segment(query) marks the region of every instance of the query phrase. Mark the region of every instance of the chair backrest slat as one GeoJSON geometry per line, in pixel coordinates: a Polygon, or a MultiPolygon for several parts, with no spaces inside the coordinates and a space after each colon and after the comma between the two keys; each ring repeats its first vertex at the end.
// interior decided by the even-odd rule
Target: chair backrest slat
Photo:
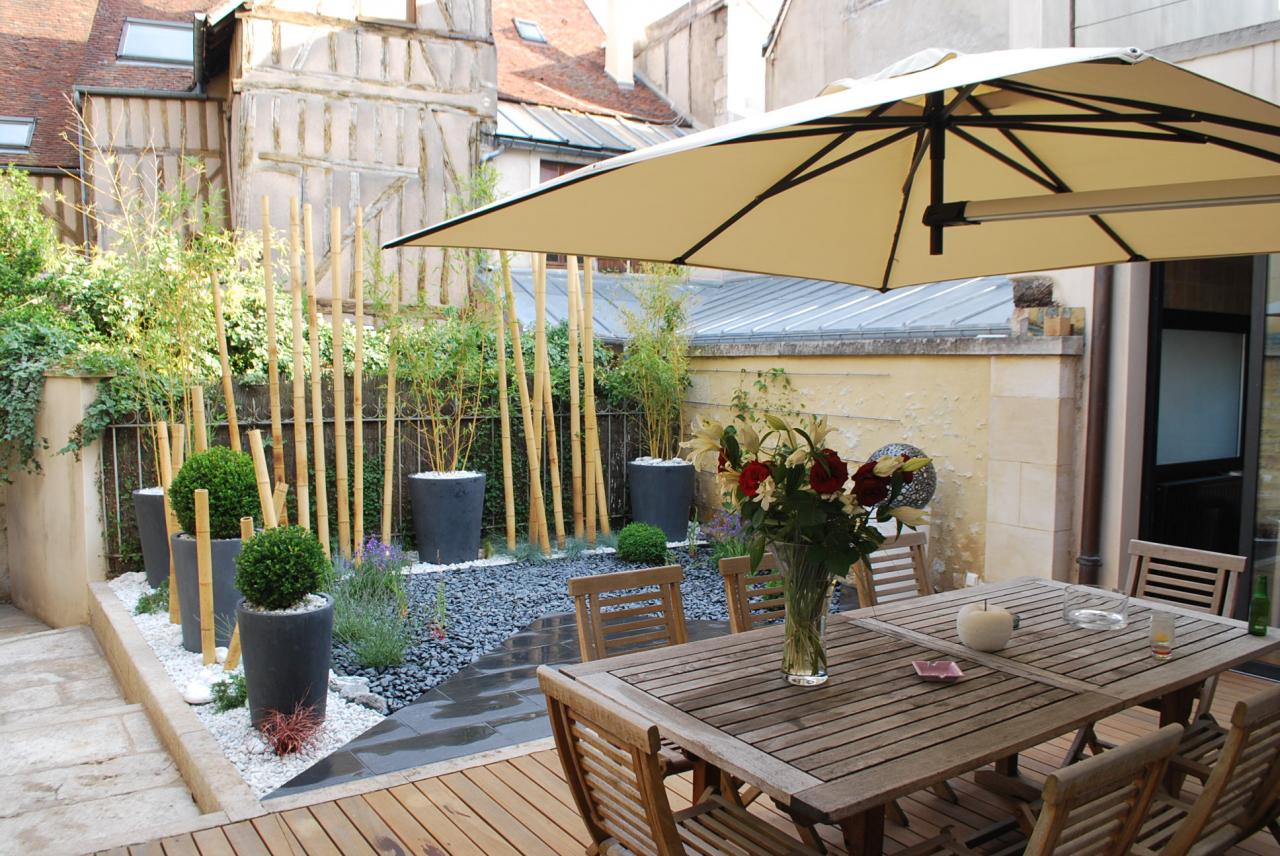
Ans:
{"type": "Polygon", "coordinates": [[[1237,703],[1233,712],[1230,729],[1202,791],[1183,822],[1178,826],[1160,852],[1164,856],[1178,856],[1222,842],[1229,844],[1238,836],[1259,828],[1280,809],[1280,685],[1237,703]]]}
{"type": "Polygon", "coordinates": [[[1223,616],[1231,616],[1236,588],[1247,561],[1246,557],[1137,540],[1132,540],[1129,544],[1130,566],[1128,593],[1133,596],[1163,601],[1185,608],[1223,616]]]}
{"type": "Polygon", "coordinates": [[[719,560],[719,568],[724,581],[731,631],[735,633],[748,631],[758,626],[780,620],[785,617],[785,601],[782,595],[783,578],[772,553],[765,553],[755,573],[751,573],[751,561],[749,556],[730,557],[719,560]]]}
{"type": "Polygon", "coordinates": [[[544,665],[538,669],[539,684],[547,700],[554,738],[572,795],[597,850],[603,852],[614,842],[640,856],[674,856],[685,853],[667,795],[657,754],[660,743],[658,727],[613,704],[593,690],[544,665]]]}
{"type": "Polygon", "coordinates": [[[932,593],[925,562],[927,543],[927,533],[905,531],[895,536],[890,536],[870,558],[870,563],[860,562],[852,567],[850,573],[858,592],[860,606],[865,607],[925,595],[932,593]]]}
{"type": "Polygon", "coordinates": [[[568,591],[574,600],[580,650],[584,662],[652,647],[685,643],[687,636],[680,586],[684,574],[679,565],[572,578],[568,580],[568,591]]]}
{"type": "Polygon", "coordinates": [[[1117,748],[1055,772],[1047,778],[1043,792],[1044,805],[1027,843],[1025,856],[1045,856],[1058,852],[1081,856],[1119,856],[1129,853],[1141,829],[1150,804],[1157,792],[1169,759],[1176,749],[1183,730],[1181,726],[1172,725],[1117,748]]]}

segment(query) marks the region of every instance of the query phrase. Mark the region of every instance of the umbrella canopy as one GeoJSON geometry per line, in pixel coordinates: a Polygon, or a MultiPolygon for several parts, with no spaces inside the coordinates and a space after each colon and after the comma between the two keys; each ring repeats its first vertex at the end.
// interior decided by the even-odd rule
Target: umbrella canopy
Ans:
{"type": "Polygon", "coordinates": [[[588,166],[553,182],[391,242],[387,245],[472,247],[633,258],[853,283],[884,289],[963,277],[1128,261],[1258,253],[1280,249],[1280,107],[1133,49],[1065,48],[1004,51],[966,55],[945,51],[923,52],[872,78],[834,83],[818,98],[588,166]]]}

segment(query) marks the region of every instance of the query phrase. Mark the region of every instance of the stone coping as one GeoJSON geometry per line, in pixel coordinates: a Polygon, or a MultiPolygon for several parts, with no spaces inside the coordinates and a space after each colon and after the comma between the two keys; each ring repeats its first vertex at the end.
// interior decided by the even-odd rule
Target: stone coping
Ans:
{"type": "Polygon", "coordinates": [[[1051,356],[1074,357],[1084,353],[1084,336],[986,336],[970,337],[886,336],[877,338],[805,339],[793,341],[769,341],[693,344],[689,354],[693,358],[776,356],[816,357],[827,356],[893,356],[916,355],[959,356],[1051,356]]]}
{"type": "Polygon", "coordinates": [[[162,665],[138,630],[131,616],[106,582],[90,582],[89,615],[90,625],[128,701],[141,704],[166,749],[171,756],[199,809],[206,814],[222,813],[232,822],[264,814],[262,805],[208,730],[183,699],[162,665]]]}

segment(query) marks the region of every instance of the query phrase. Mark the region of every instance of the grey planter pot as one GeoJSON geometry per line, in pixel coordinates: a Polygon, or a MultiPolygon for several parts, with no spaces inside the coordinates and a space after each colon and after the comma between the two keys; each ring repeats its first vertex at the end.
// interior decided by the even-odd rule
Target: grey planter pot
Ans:
{"type": "MultiPolygon", "coordinates": [[[[235,586],[235,561],[241,550],[242,540],[237,539],[215,539],[211,541],[214,605],[215,639],[218,646],[227,646],[235,624],[236,606],[241,597],[235,586]]],[[[173,551],[174,567],[180,602],[183,647],[190,652],[201,652],[198,576],[195,539],[185,533],[177,533],[172,538],[171,547],[173,551]]]]}
{"type": "Polygon", "coordinates": [[[660,527],[669,541],[684,541],[687,537],[694,491],[695,469],[691,463],[671,464],[652,464],[629,461],[627,467],[632,520],[660,527]]]}
{"type": "Polygon", "coordinates": [[[148,584],[152,589],[168,584],[170,552],[164,510],[163,490],[158,487],[132,491],[132,495],[143,558],[144,568],[148,584]]]}
{"type": "Polygon", "coordinates": [[[486,476],[482,474],[456,478],[429,478],[420,473],[409,476],[415,536],[420,561],[441,564],[450,564],[476,560],[479,554],[486,476]]]}
{"type": "Polygon", "coordinates": [[[257,728],[270,711],[292,713],[298,706],[311,707],[322,721],[325,717],[332,647],[333,599],[325,594],[326,604],[323,608],[307,612],[293,613],[260,612],[247,607],[241,598],[235,612],[239,623],[243,662],[252,725],[257,728]]]}

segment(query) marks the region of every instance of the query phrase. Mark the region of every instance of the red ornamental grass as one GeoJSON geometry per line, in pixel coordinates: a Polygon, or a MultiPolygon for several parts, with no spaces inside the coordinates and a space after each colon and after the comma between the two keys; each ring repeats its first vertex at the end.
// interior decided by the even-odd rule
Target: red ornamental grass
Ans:
{"type": "Polygon", "coordinates": [[[269,711],[259,726],[259,730],[270,745],[277,756],[283,756],[301,751],[321,727],[322,721],[313,707],[300,705],[290,714],[275,710],[269,711]]]}

